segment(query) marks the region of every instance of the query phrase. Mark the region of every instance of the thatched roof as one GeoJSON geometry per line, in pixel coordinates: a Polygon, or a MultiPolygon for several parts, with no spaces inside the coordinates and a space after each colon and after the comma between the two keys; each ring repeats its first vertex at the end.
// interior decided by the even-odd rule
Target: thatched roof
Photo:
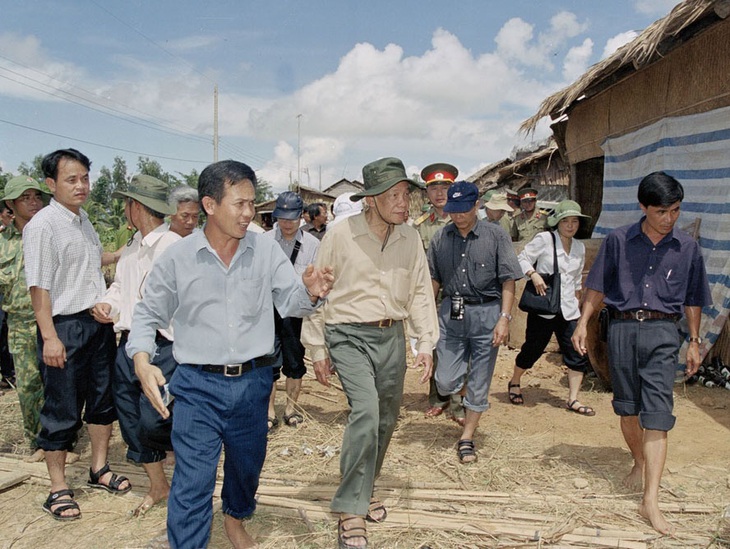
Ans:
{"type": "Polygon", "coordinates": [[[730,14],[730,0],[686,0],[677,5],[667,16],[653,23],[631,42],[618,49],[614,54],[594,65],[575,82],[571,85],[545,99],[535,115],[523,122],[520,129],[526,133],[534,131],[538,121],[549,114],[554,120],[566,114],[574,103],[591,96],[661,58],[674,48],[730,14]]]}
{"type": "Polygon", "coordinates": [[[468,178],[468,181],[478,184],[485,182],[491,179],[484,177],[492,174],[496,174],[498,169],[504,167],[512,162],[510,158],[506,158],[495,162],[484,167],[479,170],[468,178]]]}
{"type": "Polygon", "coordinates": [[[503,185],[506,181],[515,177],[525,178],[523,183],[513,183],[512,190],[518,190],[530,182],[521,172],[527,168],[540,161],[547,158],[548,167],[558,151],[558,146],[552,138],[537,149],[515,160],[507,159],[501,160],[483,168],[471,176],[469,180],[478,185],[481,191],[488,190],[503,185]]]}

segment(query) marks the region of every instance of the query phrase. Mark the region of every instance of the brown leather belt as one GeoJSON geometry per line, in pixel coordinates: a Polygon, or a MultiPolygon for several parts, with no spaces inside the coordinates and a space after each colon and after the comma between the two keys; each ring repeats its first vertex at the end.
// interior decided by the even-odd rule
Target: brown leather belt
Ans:
{"type": "Polygon", "coordinates": [[[620,311],[609,309],[610,313],[610,318],[616,320],[633,320],[641,322],[647,320],[670,320],[676,323],[682,316],[678,314],[673,314],[650,310],[620,311]]]}
{"type": "Polygon", "coordinates": [[[389,328],[399,321],[392,319],[383,319],[377,321],[363,322],[357,323],[366,326],[371,326],[381,328],[389,328]]]}

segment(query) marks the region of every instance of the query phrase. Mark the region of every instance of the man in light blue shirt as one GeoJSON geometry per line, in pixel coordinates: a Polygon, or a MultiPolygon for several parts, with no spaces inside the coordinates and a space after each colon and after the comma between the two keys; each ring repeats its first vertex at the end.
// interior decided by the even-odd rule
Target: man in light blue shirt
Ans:
{"type": "Polygon", "coordinates": [[[176,466],[169,497],[167,527],[172,548],[206,547],[212,520],[212,499],[221,447],[225,445],[224,479],[222,495],[225,531],[234,547],[253,547],[254,541],[246,532],[241,521],[255,510],[255,495],[266,451],[267,409],[271,387],[274,344],[274,306],[285,316],[305,316],[313,311],[318,299],[326,296],[333,281],[331,269],[309,267],[299,280],[291,263],[276,242],[247,232],[254,214],[256,176],[249,166],[231,160],[214,163],[201,172],[198,188],[201,205],[208,219],[204,229],[169,247],[156,262],[146,280],[143,300],[136,306],[126,352],[134,359],[135,371],[145,393],[163,418],[170,414],[162,401],[160,388],[166,382],[160,370],[149,362],[155,350],[155,331],[172,323],[175,336],[172,353],[179,364],[167,389],[176,402],[171,439],[176,453],[176,466]]]}

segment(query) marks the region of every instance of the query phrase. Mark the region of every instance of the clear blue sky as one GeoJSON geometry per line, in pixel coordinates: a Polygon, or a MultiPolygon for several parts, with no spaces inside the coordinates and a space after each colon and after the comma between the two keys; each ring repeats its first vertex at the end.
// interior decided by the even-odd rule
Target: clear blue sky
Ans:
{"type": "MultiPolygon", "coordinates": [[[[457,165],[465,177],[530,141],[516,132],[520,122],[534,113],[544,97],[576,80],[587,68],[672,8],[672,0],[594,0],[332,1],[280,0],[256,1],[124,0],[5,0],[0,21],[0,168],[14,173],[20,163],[57,148],[74,146],[93,159],[92,175],[121,155],[132,171],[140,154],[158,160],[167,172],[201,170],[213,159],[213,87],[219,85],[220,158],[233,158],[248,163],[276,188],[284,188],[301,171],[303,184],[327,186],[342,177],[359,180],[362,165],[381,156],[399,156],[413,173],[430,162],[445,161],[457,165]]],[[[532,139],[542,139],[550,132],[544,123],[532,139]]]]}

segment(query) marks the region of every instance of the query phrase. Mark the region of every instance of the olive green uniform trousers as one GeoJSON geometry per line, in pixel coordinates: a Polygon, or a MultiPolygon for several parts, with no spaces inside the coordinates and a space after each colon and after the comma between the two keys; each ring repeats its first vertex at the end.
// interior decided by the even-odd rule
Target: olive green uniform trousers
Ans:
{"type": "Polygon", "coordinates": [[[331,503],[331,509],[336,512],[354,514],[363,516],[367,513],[375,479],[379,475],[399,414],[403,391],[406,366],[405,341],[403,323],[397,322],[387,329],[359,324],[347,324],[329,325],[325,326],[325,337],[331,360],[334,365],[351,409],[343,439],[340,462],[341,482],[331,503]]]}

